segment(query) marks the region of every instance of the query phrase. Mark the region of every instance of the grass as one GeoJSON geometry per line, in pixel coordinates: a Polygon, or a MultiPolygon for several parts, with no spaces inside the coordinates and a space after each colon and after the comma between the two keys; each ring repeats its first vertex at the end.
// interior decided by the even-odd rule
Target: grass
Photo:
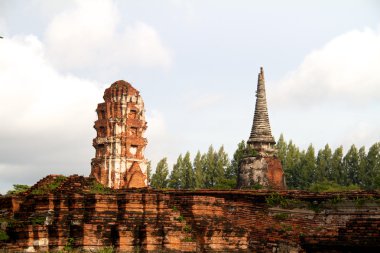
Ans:
{"type": "Polygon", "coordinates": [[[5,241],[9,239],[9,238],[8,234],[4,231],[2,230],[0,230],[0,241],[5,241]]]}
{"type": "Polygon", "coordinates": [[[276,220],[284,220],[288,218],[290,216],[286,213],[278,213],[280,214],[275,214],[274,217],[276,220]]]}
{"type": "Polygon", "coordinates": [[[50,184],[42,185],[41,187],[34,189],[33,189],[31,193],[34,194],[38,195],[47,194],[52,191],[59,187],[66,179],[66,177],[64,176],[57,176],[50,184]]]}
{"type": "Polygon", "coordinates": [[[41,216],[37,216],[35,217],[34,217],[31,219],[32,225],[44,225],[44,223],[46,219],[46,217],[41,216]]]}
{"type": "Polygon", "coordinates": [[[272,193],[270,196],[266,197],[266,203],[270,206],[274,207],[275,206],[288,207],[289,203],[288,202],[289,200],[282,196],[277,193],[272,193]]]}
{"type": "Polygon", "coordinates": [[[277,193],[272,193],[270,196],[266,197],[266,202],[269,206],[273,207],[275,206],[279,206],[282,208],[293,208],[306,206],[306,204],[304,201],[293,199],[289,199],[282,196],[277,193]]]}
{"type": "Polygon", "coordinates": [[[27,185],[15,184],[13,185],[13,189],[8,191],[7,194],[10,195],[14,195],[19,194],[25,192],[30,189],[30,186],[27,185]]]}
{"type": "Polygon", "coordinates": [[[349,191],[356,191],[362,189],[357,185],[352,184],[354,185],[343,186],[338,184],[334,182],[324,181],[325,182],[316,183],[312,184],[309,188],[308,190],[314,192],[330,192],[349,191]]]}
{"type": "Polygon", "coordinates": [[[99,194],[107,194],[112,193],[112,189],[105,186],[96,181],[95,180],[91,186],[90,191],[90,193],[99,194]]]}
{"type": "Polygon", "coordinates": [[[186,233],[191,233],[192,231],[192,227],[189,225],[185,225],[184,230],[186,233]]]}
{"type": "Polygon", "coordinates": [[[291,225],[282,224],[281,229],[278,231],[282,232],[286,232],[294,230],[293,229],[291,225]]]}
{"type": "Polygon", "coordinates": [[[66,243],[64,247],[64,250],[67,251],[72,251],[74,246],[74,242],[75,242],[74,238],[68,238],[66,243]]]}
{"type": "Polygon", "coordinates": [[[192,242],[195,240],[191,237],[186,237],[181,241],[186,242],[192,242]]]}
{"type": "Polygon", "coordinates": [[[96,253],[112,253],[116,252],[115,248],[112,246],[108,247],[107,247],[97,250],[96,253]]]}
{"type": "Polygon", "coordinates": [[[176,218],[174,219],[180,222],[183,222],[184,221],[184,217],[181,215],[176,218]]]}

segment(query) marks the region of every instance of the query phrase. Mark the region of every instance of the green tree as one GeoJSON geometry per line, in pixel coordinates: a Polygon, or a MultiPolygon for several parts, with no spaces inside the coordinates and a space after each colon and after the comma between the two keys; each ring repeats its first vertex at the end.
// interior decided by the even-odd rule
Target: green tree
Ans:
{"type": "Polygon", "coordinates": [[[340,146],[334,152],[332,156],[331,163],[331,173],[329,176],[329,181],[336,182],[341,185],[343,185],[344,184],[343,179],[343,173],[344,175],[343,166],[343,148],[344,147],[340,146]]]}
{"type": "Polygon", "coordinates": [[[306,152],[302,157],[300,164],[300,168],[298,172],[299,174],[299,180],[298,178],[300,188],[302,189],[306,189],[313,183],[315,183],[316,179],[316,165],[315,150],[312,144],[310,144],[306,152]]]}
{"type": "Polygon", "coordinates": [[[205,159],[205,155],[201,155],[200,151],[198,151],[194,159],[193,164],[194,171],[195,177],[195,188],[204,188],[204,169],[205,159]]]}
{"type": "Polygon", "coordinates": [[[233,155],[233,158],[225,173],[225,179],[227,186],[228,184],[230,188],[236,188],[237,184],[237,178],[239,170],[240,163],[241,161],[245,156],[247,151],[246,150],[246,143],[243,139],[237,146],[238,146],[236,150],[233,155]]]}
{"type": "Polygon", "coordinates": [[[219,173],[217,165],[217,159],[218,161],[217,154],[211,144],[205,157],[205,187],[208,188],[213,188],[218,182],[219,177],[219,173]]]}
{"type": "Polygon", "coordinates": [[[367,156],[366,151],[364,146],[362,146],[359,150],[358,154],[359,156],[359,163],[358,180],[359,181],[358,184],[363,188],[365,188],[366,173],[367,163],[367,156]]]}
{"type": "Polygon", "coordinates": [[[229,189],[234,188],[236,184],[236,180],[234,181],[228,180],[225,176],[230,166],[230,161],[228,155],[225,151],[223,146],[221,146],[216,154],[216,169],[215,173],[216,181],[215,187],[222,189],[229,189]]]}
{"type": "Polygon", "coordinates": [[[288,169],[294,169],[299,162],[299,154],[300,152],[298,147],[294,144],[293,144],[292,140],[290,140],[287,146],[287,149],[285,159],[283,166],[288,169]]]}
{"type": "Polygon", "coordinates": [[[286,142],[285,141],[282,132],[276,144],[276,149],[277,147],[278,152],[277,154],[279,159],[280,159],[283,166],[284,171],[285,169],[286,159],[287,151],[288,147],[286,142]]]}
{"type": "Polygon", "coordinates": [[[176,164],[173,165],[173,169],[170,174],[168,187],[169,186],[171,188],[178,189],[182,188],[181,176],[183,157],[182,159],[182,155],[180,155],[177,159],[177,160],[176,164]]]}
{"type": "Polygon", "coordinates": [[[332,172],[331,162],[332,158],[332,153],[331,149],[328,144],[326,144],[323,150],[319,150],[316,161],[316,182],[323,182],[329,179],[332,172]]]}
{"type": "Polygon", "coordinates": [[[297,146],[293,144],[292,140],[290,140],[287,146],[286,155],[284,159],[284,162],[282,163],[285,175],[287,185],[289,189],[296,189],[300,188],[300,174],[299,174],[301,158],[302,154],[297,146]]]}
{"type": "Polygon", "coordinates": [[[366,164],[366,170],[365,174],[367,175],[365,178],[365,188],[370,189],[379,189],[380,187],[380,142],[373,144],[370,148],[367,155],[366,164]]]}
{"type": "Polygon", "coordinates": [[[181,176],[182,188],[186,189],[195,188],[195,177],[193,169],[190,158],[190,154],[188,151],[185,155],[184,159],[182,161],[181,172],[181,176]]]}
{"type": "Polygon", "coordinates": [[[14,184],[13,187],[13,189],[8,191],[7,194],[11,194],[10,195],[22,193],[30,189],[30,186],[26,185],[18,184],[14,184]]]}
{"type": "Polygon", "coordinates": [[[355,145],[352,145],[346,155],[344,156],[343,161],[343,169],[344,173],[342,179],[343,177],[343,181],[344,185],[358,184],[359,182],[358,178],[359,166],[359,154],[357,149],[355,145]]]}
{"type": "Polygon", "coordinates": [[[158,164],[157,164],[155,173],[152,176],[151,183],[152,187],[159,189],[162,188],[166,188],[168,185],[168,180],[167,178],[169,173],[168,170],[168,166],[167,159],[166,157],[162,159],[161,159],[158,164]]]}

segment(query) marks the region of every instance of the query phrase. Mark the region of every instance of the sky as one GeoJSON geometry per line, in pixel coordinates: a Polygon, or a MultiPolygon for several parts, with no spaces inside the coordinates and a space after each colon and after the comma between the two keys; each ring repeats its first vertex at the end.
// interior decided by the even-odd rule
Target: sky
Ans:
{"type": "Polygon", "coordinates": [[[121,1],[113,0],[0,0],[0,46],[0,193],[4,194],[15,184],[33,184],[48,174],[89,175],[91,158],[96,155],[91,141],[97,135],[92,125],[96,119],[95,108],[101,102],[104,89],[117,80],[126,80],[139,90],[144,100],[148,124],[146,158],[152,161],[153,167],[165,156],[171,165],[180,154],[190,151],[193,158],[197,151],[206,152],[211,143],[216,149],[223,145],[231,157],[240,141],[248,139],[253,117],[257,79],[260,66],[264,66],[269,116],[273,135],[277,140],[282,132],[286,140],[291,140],[304,150],[311,142],[317,150],[327,143],[334,148],[342,144],[346,152],[352,144],[369,147],[380,139],[380,1],[329,0],[313,1],[292,0],[286,1],[160,0],[121,1]]]}

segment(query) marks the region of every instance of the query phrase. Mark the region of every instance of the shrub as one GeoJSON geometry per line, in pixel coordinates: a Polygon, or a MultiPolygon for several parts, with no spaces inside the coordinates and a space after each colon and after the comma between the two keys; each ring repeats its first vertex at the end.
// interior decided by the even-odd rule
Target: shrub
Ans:
{"type": "Polygon", "coordinates": [[[34,217],[31,219],[32,225],[43,225],[46,219],[45,217],[41,216],[38,216],[34,217]]]}
{"type": "Polygon", "coordinates": [[[47,194],[52,191],[59,187],[65,180],[67,178],[64,176],[58,176],[49,184],[43,185],[40,187],[32,190],[32,194],[40,195],[43,194],[47,194]]]}
{"type": "Polygon", "coordinates": [[[31,187],[27,185],[15,184],[13,185],[13,189],[8,191],[7,194],[12,195],[19,194],[27,191],[27,190],[31,187]]]}
{"type": "Polygon", "coordinates": [[[66,243],[64,247],[64,250],[67,251],[72,251],[74,246],[74,242],[75,242],[74,238],[68,238],[66,243]]]}
{"type": "Polygon", "coordinates": [[[105,247],[94,252],[99,253],[112,253],[116,252],[113,246],[109,246],[111,247],[105,247]]]}
{"type": "Polygon", "coordinates": [[[186,225],[184,228],[184,231],[187,233],[191,233],[192,231],[192,227],[190,225],[186,225]]]}
{"type": "Polygon", "coordinates": [[[191,237],[186,237],[181,241],[186,242],[192,242],[195,240],[191,237]]]}
{"type": "Polygon", "coordinates": [[[96,181],[95,180],[91,186],[90,191],[91,193],[100,194],[107,194],[112,193],[112,189],[105,186],[96,181]]]}
{"type": "Polygon", "coordinates": [[[270,206],[276,206],[287,207],[288,203],[288,200],[284,197],[280,195],[277,193],[272,193],[270,196],[266,197],[266,203],[270,206]]]}
{"type": "Polygon", "coordinates": [[[176,218],[174,219],[180,222],[183,222],[184,221],[184,217],[181,215],[176,218]]]}
{"type": "Polygon", "coordinates": [[[278,213],[280,214],[275,214],[274,217],[276,220],[284,220],[288,218],[290,216],[286,213],[278,213]]]}
{"type": "Polygon", "coordinates": [[[0,241],[5,241],[9,239],[9,238],[8,234],[4,231],[2,230],[0,230],[0,241]]]}
{"type": "Polygon", "coordinates": [[[338,184],[334,182],[326,181],[321,182],[312,184],[309,188],[310,191],[317,192],[334,192],[343,191],[356,190],[360,190],[360,187],[357,185],[353,185],[343,186],[338,184]]]}

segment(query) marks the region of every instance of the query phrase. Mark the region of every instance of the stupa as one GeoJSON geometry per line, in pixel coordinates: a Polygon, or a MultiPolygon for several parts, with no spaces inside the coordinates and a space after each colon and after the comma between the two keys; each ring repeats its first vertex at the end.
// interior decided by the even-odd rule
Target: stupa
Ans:
{"type": "Polygon", "coordinates": [[[256,97],[256,103],[251,133],[247,142],[247,146],[255,151],[255,154],[242,159],[239,169],[238,178],[238,188],[250,188],[255,185],[259,185],[270,188],[285,189],[285,182],[284,175],[280,159],[276,156],[277,152],[275,145],[276,143],[272,135],[269,121],[266,96],[264,72],[261,66],[258,78],[256,97]]]}
{"type": "Polygon", "coordinates": [[[92,159],[91,166],[91,177],[95,177],[97,181],[105,186],[116,189],[125,188],[139,188],[147,186],[147,161],[144,157],[144,150],[147,144],[147,140],[144,136],[144,133],[147,128],[147,124],[145,120],[145,114],[144,104],[139,92],[129,83],[121,80],[113,83],[110,87],[105,90],[103,98],[105,102],[98,104],[96,111],[99,119],[95,121],[94,129],[96,129],[97,135],[93,141],[93,145],[96,151],[95,158],[92,159]]]}

